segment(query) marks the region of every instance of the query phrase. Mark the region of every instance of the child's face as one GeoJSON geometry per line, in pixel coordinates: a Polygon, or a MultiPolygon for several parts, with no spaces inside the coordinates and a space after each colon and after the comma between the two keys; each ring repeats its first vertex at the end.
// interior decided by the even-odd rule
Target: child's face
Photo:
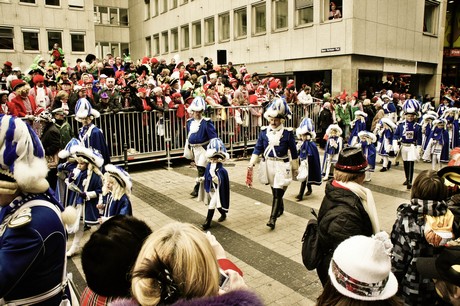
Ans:
{"type": "Polygon", "coordinates": [[[307,138],[309,138],[307,134],[303,134],[300,136],[302,141],[305,141],[309,139],[307,138]]]}
{"type": "Polygon", "coordinates": [[[442,123],[438,123],[437,126],[437,128],[441,128],[440,129],[444,128],[444,124],[442,123]]]}
{"type": "Polygon", "coordinates": [[[336,130],[331,130],[330,134],[331,132],[331,136],[337,136],[337,134],[338,134],[336,130]]]}
{"type": "Polygon", "coordinates": [[[218,163],[219,162],[219,158],[215,157],[211,157],[210,160],[211,163],[218,163]]]}
{"type": "Polygon", "coordinates": [[[114,182],[113,178],[109,177],[109,179],[107,181],[106,186],[107,184],[107,188],[110,192],[111,191],[113,190],[114,182]]]}
{"type": "Polygon", "coordinates": [[[88,163],[84,162],[78,162],[77,168],[82,171],[87,170],[88,166],[88,163]]]}

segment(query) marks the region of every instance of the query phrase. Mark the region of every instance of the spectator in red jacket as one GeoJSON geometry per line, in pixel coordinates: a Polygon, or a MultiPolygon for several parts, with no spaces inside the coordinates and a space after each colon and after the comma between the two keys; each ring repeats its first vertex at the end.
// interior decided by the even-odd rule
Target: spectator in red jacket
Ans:
{"type": "Polygon", "coordinates": [[[17,79],[11,82],[12,89],[16,93],[16,97],[11,100],[12,101],[8,103],[8,107],[11,115],[19,117],[24,117],[28,115],[33,115],[37,108],[34,96],[30,95],[29,94],[30,87],[23,80],[17,79]]]}

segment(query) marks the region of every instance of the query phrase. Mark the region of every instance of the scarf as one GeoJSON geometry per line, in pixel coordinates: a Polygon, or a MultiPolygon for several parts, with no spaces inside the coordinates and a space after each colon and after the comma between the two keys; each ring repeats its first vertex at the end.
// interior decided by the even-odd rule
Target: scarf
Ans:
{"type": "Polygon", "coordinates": [[[369,189],[355,182],[344,182],[338,181],[338,183],[351,191],[360,198],[363,206],[370,219],[372,224],[373,232],[375,234],[380,231],[379,221],[375,204],[373,196],[369,189]]]}

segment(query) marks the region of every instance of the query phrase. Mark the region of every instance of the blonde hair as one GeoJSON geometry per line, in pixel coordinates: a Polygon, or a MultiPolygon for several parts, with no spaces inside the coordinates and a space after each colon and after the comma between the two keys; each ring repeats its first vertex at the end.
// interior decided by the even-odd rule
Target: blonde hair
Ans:
{"type": "Polygon", "coordinates": [[[334,169],[334,178],[336,181],[340,181],[345,183],[350,181],[353,182],[357,181],[360,177],[364,177],[365,176],[365,172],[355,173],[350,173],[341,171],[337,169],[334,169]]]}
{"type": "Polygon", "coordinates": [[[140,252],[133,269],[132,290],[133,295],[141,305],[157,305],[162,302],[162,292],[167,286],[162,275],[166,267],[172,279],[176,292],[176,298],[190,299],[195,297],[212,296],[218,294],[219,270],[214,250],[203,232],[193,225],[186,223],[175,222],[164,226],[150,235],[145,242],[140,252]]]}
{"type": "Polygon", "coordinates": [[[103,177],[103,181],[104,183],[102,189],[102,195],[106,196],[109,192],[113,194],[112,195],[114,200],[120,200],[125,193],[129,199],[131,193],[128,189],[121,186],[117,179],[112,175],[108,172],[105,172],[103,177]],[[111,182],[112,184],[112,190],[108,190],[108,183],[111,182]]]}
{"type": "Polygon", "coordinates": [[[69,96],[67,92],[63,90],[62,90],[57,93],[55,98],[59,98],[60,100],[64,99],[68,99],[69,96]]]}

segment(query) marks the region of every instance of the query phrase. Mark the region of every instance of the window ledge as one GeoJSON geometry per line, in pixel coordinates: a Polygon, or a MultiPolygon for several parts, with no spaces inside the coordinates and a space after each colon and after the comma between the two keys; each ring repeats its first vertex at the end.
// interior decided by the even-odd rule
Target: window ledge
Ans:
{"type": "Polygon", "coordinates": [[[192,46],[193,49],[201,48],[201,44],[199,45],[192,46]]]}
{"type": "Polygon", "coordinates": [[[208,42],[204,44],[204,46],[208,46],[215,45],[215,41],[213,42],[208,42]]]}
{"type": "Polygon", "coordinates": [[[43,6],[46,8],[57,9],[62,9],[62,7],[60,6],[48,5],[43,6]]]}
{"type": "Polygon", "coordinates": [[[230,41],[230,38],[226,39],[219,40],[219,43],[225,43],[230,41]]]}
{"type": "Polygon", "coordinates": [[[244,36],[234,37],[235,42],[237,40],[247,39],[245,38],[247,38],[247,35],[244,36]]]}
{"type": "Polygon", "coordinates": [[[23,50],[24,53],[31,54],[36,54],[40,53],[40,50],[23,50]]]}
{"type": "Polygon", "coordinates": [[[427,32],[423,32],[424,37],[425,36],[434,37],[432,38],[437,38],[438,36],[439,35],[427,32]]]}
{"type": "Polygon", "coordinates": [[[266,31],[265,32],[255,33],[252,34],[252,37],[256,37],[266,35],[267,34],[266,31]]]}
{"type": "Polygon", "coordinates": [[[342,16],[342,18],[334,19],[328,20],[330,19],[324,20],[323,19],[322,24],[327,24],[331,23],[342,22],[343,18],[342,16]]]}
{"type": "Polygon", "coordinates": [[[273,28],[272,33],[278,33],[285,32],[289,30],[289,28],[283,28],[279,29],[274,29],[273,28]]]}
{"type": "Polygon", "coordinates": [[[294,29],[299,29],[313,27],[314,25],[314,23],[312,22],[308,23],[295,26],[294,29]]]}
{"type": "Polygon", "coordinates": [[[29,3],[19,2],[20,5],[29,6],[38,6],[37,3],[29,3]]]}

